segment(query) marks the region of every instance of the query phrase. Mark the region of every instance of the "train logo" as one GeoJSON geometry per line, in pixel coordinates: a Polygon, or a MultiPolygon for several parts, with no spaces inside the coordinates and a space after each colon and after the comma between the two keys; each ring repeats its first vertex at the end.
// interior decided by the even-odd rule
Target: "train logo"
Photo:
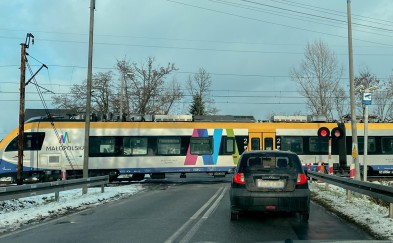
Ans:
{"type": "Polygon", "coordinates": [[[70,138],[69,137],[68,132],[65,132],[63,136],[62,134],[59,139],[59,143],[62,144],[66,143],[70,144],[71,142],[70,138]]]}

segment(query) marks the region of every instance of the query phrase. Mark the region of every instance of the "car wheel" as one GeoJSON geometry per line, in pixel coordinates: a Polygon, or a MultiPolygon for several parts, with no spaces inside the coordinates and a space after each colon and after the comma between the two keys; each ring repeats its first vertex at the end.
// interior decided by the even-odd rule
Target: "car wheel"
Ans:
{"type": "Polygon", "coordinates": [[[309,218],[310,213],[308,212],[300,212],[299,214],[301,221],[306,222],[310,219],[309,218]]]}
{"type": "Polygon", "coordinates": [[[231,214],[231,221],[237,221],[239,218],[239,212],[232,211],[231,214]]]}

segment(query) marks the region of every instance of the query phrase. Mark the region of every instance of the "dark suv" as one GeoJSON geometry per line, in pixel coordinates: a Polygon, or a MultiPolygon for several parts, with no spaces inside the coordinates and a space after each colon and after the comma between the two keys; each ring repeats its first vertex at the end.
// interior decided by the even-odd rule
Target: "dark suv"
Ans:
{"type": "Polygon", "coordinates": [[[289,152],[268,150],[266,151],[251,151],[243,153],[235,170],[230,190],[231,214],[231,220],[237,220],[241,211],[267,211],[298,212],[302,220],[307,221],[309,217],[310,203],[310,192],[307,177],[304,172],[299,158],[296,153],[289,152]]]}

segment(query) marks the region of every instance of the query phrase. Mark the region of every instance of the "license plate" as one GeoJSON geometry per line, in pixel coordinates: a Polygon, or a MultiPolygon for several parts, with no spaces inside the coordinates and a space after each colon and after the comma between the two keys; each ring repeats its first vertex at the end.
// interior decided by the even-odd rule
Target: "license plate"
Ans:
{"type": "Polygon", "coordinates": [[[225,176],[225,172],[215,172],[214,171],[213,176],[225,176]]]}
{"type": "Polygon", "coordinates": [[[282,180],[267,180],[257,179],[256,182],[256,186],[259,188],[264,188],[279,189],[284,188],[285,184],[286,183],[282,180]]]}

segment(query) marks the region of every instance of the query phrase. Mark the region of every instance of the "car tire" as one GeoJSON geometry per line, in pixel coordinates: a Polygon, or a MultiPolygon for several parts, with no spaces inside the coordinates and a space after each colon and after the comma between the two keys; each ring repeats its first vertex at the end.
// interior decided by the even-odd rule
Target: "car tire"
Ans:
{"type": "Polygon", "coordinates": [[[232,211],[231,214],[231,221],[235,221],[239,220],[239,212],[232,211]]]}
{"type": "Polygon", "coordinates": [[[310,213],[308,212],[301,212],[299,213],[300,219],[300,220],[304,222],[308,222],[310,213]]]}

